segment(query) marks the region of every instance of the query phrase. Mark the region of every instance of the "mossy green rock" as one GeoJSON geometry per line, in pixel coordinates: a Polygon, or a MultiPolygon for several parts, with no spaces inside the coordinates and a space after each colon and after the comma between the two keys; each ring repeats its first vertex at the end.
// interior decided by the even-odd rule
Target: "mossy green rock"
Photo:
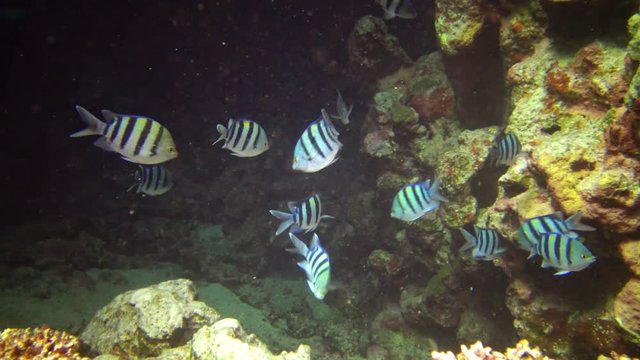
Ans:
{"type": "Polygon", "coordinates": [[[640,61],[640,14],[635,14],[629,18],[628,23],[628,32],[631,37],[631,39],[627,47],[627,51],[629,55],[632,59],[636,61],[640,61]]]}
{"type": "Polygon", "coordinates": [[[484,17],[479,2],[472,0],[436,0],[436,16],[435,27],[441,50],[447,55],[451,56],[455,55],[461,50],[470,46],[473,42],[482,28],[484,21],[484,17]]]}
{"type": "Polygon", "coordinates": [[[201,327],[214,324],[220,317],[216,311],[199,301],[195,301],[196,295],[196,289],[191,281],[184,279],[180,279],[162,283],[138,290],[133,290],[117,296],[113,301],[98,311],[81,335],[81,339],[96,353],[113,354],[125,354],[130,358],[157,356],[164,350],[173,347],[176,342],[185,341],[189,338],[180,338],[189,336],[201,327]]]}

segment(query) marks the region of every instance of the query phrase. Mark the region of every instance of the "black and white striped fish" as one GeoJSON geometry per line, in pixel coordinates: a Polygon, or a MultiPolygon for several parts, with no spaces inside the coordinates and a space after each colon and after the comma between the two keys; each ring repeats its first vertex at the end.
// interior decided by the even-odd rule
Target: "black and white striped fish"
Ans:
{"type": "Polygon", "coordinates": [[[430,180],[423,182],[412,183],[405,186],[397,193],[393,200],[390,216],[407,222],[417,220],[429,212],[439,209],[440,202],[448,202],[448,199],[440,194],[439,189],[441,183],[441,179],[437,178],[432,185],[430,180]]]}
{"type": "Polygon", "coordinates": [[[226,129],[222,124],[217,125],[217,129],[221,136],[212,144],[214,145],[224,139],[224,144],[221,148],[230,150],[234,156],[243,157],[253,157],[261,154],[269,149],[269,144],[265,130],[258,124],[254,121],[246,119],[229,119],[226,129]]]}
{"type": "Polygon", "coordinates": [[[318,171],[330,165],[337,160],[337,155],[342,147],[342,143],[338,139],[339,133],[332,123],[329,116],[326,111],[321,109],[322,117],[308,125],[298,140],[295,146],[292,166],[293,170],[310,173],[318,171]]]}
{"type": "Polygon", "coordinates": [[[597,259],[579,239],[569,237],[564,234],[554,233],[542,235],[539,241],[536,245],[537,251],[543,259],[541,268],[554,267],[557,271],[554,275],[563,275],[570,272],[579,271],[587,267],[597,259]]]}
{"type": "Polygon", "coordinates": [[[151,196],[155,196],[163,194],[172,188],[173,182],[170,174],[163,165],[157,165],[145,166],[139,165],[139,169],[134,173],[135,181],[127,191],[129,191],[136,188],[136,193],[142,193],[151,196]]]}
{"type": "Polygon", "coordinates": [[[582,213],[580,210],[565,220],[561,212],[557,212],[528,219],[523,222],[517,233],[517,242],[520,247],[530,252],[529,259],[537,255],[537,244],[542,235],[552,233],[556,233],[563,234],[569,238],[578,239],[580,235],[573,230],[586,231],[595,231],[594,227],[581,223],[582,213]]]}
{"type": "Polygon", "coordinates": [[[500,246],[500,238],[498,234],[495,230],[483,228],[480,228],[474,225],[474,231],[476,235],[474,236],[462,228],[459,229],[466,241],[465,245],[460,248],[460,251],[464,251],[473,248],[472,255],[475,259],[477,259],[492,261],[497,255],[507,250],[500,246]]]}
{"type": "Polygon", "coordinates": [[[96,117],[80,106],[75,107],[84,122],[88,125],[86,129],[73,133],[69,137],[78,137],[94,135],[102,135],[94,144],[102,149],[120,154],[123,159],[136,163],[149,165],[162,163],[177,157],[178,153],[170,132],[162,125],[153,119],[142,116],[117,114],[107,110],[101,111],[106,123],[96,117]]]}
{"type": "Polygon", "coordinates": [[[322,219],[331,219],[335,217],[322,214],[322,207],[319,195],[314,194],[299,203],[293,202],[289,202],[288,205],[290,213],[283,212],[275,210],[270,210],[270,213],[281,221],[281,222],[276,231],[276,236],[278,236],[290,227],[291,227],[290,232],[295,233],[304,232],[306,233],[316,229],[322,219]]]}
{"type": "Polygon", "coordinates": [[[493,146],[489,152],[489,156],[494,166],[505,165],[511,165],[516,157],[521,151],[521,144],[519,140],[515,134],[511,133],[508,133],[503,136],[495,140],[493,146]]]}
{"type": "Polygon", "coordinates": [[[295,248],[287,251],[298,253],[303,256],[306,260],[297,263],[300,268],[304,271],[307,277],[307,283],[312,293],[317,299],[322,300],[325,296],[329,289],[330,275],[330,261],[329,256],[325,249],[321,246],[319,237],[314,233],[309,247],[292,233],[288,234],[295,248]]]}
{"type": "Polygon", "coordinates": [[[382,7],[384,12],[383,16],[385,20],[389,20],[396,17],[406,19],[413,19],[417,17],[417,13],[410,0],[376,0],[382,7]]]}

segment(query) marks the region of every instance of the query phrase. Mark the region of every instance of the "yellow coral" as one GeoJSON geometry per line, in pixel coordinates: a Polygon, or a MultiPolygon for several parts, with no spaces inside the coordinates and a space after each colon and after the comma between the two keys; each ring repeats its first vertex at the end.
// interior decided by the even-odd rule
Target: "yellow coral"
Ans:
{"type": "Polygon", "coordinates": [[[0,333],[0,357],[3,359],[13,359],[20,360],[35,359],[58,360],[66,359],[73,360],[84,360],[89,358],[81,356],[78,352],[80,343],[77,337],[62,331],[51,329],[43,325],[43,327],[22,329],[9,328],[4,330],[0,333]]]}

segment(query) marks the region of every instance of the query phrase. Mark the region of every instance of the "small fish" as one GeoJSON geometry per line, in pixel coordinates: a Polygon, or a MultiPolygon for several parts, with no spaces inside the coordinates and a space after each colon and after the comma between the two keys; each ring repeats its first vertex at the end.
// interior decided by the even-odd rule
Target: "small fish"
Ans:
{"type": "Polygon", "coordinates": [[[508,133],[503,136],[499,137],[494,143],[493,147],[489,150],[489,158],[491,159],[494,166],[505,165],[511,165],[516,157],[521,151],[521,145],[516,135],[512,133],[508,133]]]}
{"type": "Polygon", "coordinates": [[[120,154],[123,159],[135,163],[148,165],[162,163],[177,157],[178,153],[171,135],[165,127],[156,121],[147,117],[141,116],[116,114],[108,110],[103,110],[102,114],[106,121],[106,124],[80,106],[75,107],[84,122],[88,125],[86,129],[73,133],[69,137],[78,137],[94,135],[102,135],[94,144],[102,149],[120,154]]]}
{"type": "Polygon", "coordinates": [[[441,181],[438,177],[430,187],[430,180],[423,182],[414,183],[404,186],[396,195],[392,204],[391,217],[406,221],[413,221],[438,208],[441,201],[447,202],[448,200],[439,193],[439,188],[441,181]]]}
{"type": "Polygon", "coordinates": [[[308,125],[298,140],[295,146],[292,166],[293,170],[310,173],[318,171],[330,165],[337,160],[337,154],[343,145],[338,139],[339,132],[335,128],[331,121],[329,116],[326,111],[321,109],[322,117],[308,125]]]}
{"type": "Polygon", "coordinates": [[[139,165],[139,169],[134,173],[135,181],[127,191],[129,191],[136,188],[136,193],[142,193],[151,196],[155,196],[163,194],[172,188],[173,184],[170,174],[163,165],[159,165],[145,166],[139,165]]]}
{"type": "Polygon", "coordinates": [[[339,119],[343,125],[348,125],[350,121],[349,117],[353,109],[353,104],[348,107],[348,109],[346,105],[339,90],[337,90],[337,96],[336,107],[338,114],[336,115],[330,115],[335,119],[339,119]]]}
{"type": "Polygon", "coordinates": [[[522,224],[517,233],[517,241],[519,246],[525,250],[530,252],[529,259],[537,255],[536,245],[543,234],[556,233],[563,234],[568,237],[574,239],[579,239],[579,234],[572,230],[587,231],[593,231],[596,229],[580,222],[583,212],[579,211],[564,221],[562,212],[557,212],[528,219],[522,224]]]}
{"type": "Polygon", "coordinates": [[[291,226],[290,232],[297,233],[304,231],[306,233],[316,229],[322,219],[333,219],[333,216],[326,215],[322,215],[322,207],[319,195],[315,194],[308,197],[298,204],[294,202],[288,202],[289,213],[274,210],[270,210],[270,213],[277,218],[282,221],[276,231],[276,237],[282,233],[291,226]]]}
{"type": "Polygon", "coordinates": [[[543,259],[541,268],[554,267],[557,271],[554,275],[563,275],[573,271],[579,271],[585,268],[595,261],[596,259],[582,242],[574,238],[569,237],[564,234],[554,233],[541,235],[540,241],[536,245],[537,251],[543,259]]]}
{"type": "Polygon", "coordinates": [[[382,6],[384,13],[383,17],[386,21],[392,19],[396,17],[406,19],[413,19],[417,17],[417,13],[413,5],[410,0],[375,0],[382,6]]]}
{"type": "Polygon", "coordinates": [[[474,226],[474,231],[477,236],[474,236],[462,228],[459,229],[463,236],[466,240],[466,244],[460,248],[460,251],[464,251],[473,248],[472,256],[477,259],[486,260],[493,260],[498,255],[507,249],[500,247],[500,238],[496,230],[481,228],[474,226]]]}
{"type": "Polygon", "coordinates": [[[298,253],[306,259],[296,264],[303,269],[307,277],[307,282],[310,289],[313,294],[317,299],[322,300],[328,291],[330,279],[330,260],[326,250],[322,247],[318,236],[314,233],[309,247],[292,233],[288,234],[295,248],[287,251],[298,253]]]}
{"type": "Polygon", "coordinates": [[[224,144],[221,148],[230,150],[233,156],[244,157],[253,157],[261,154],[269,149],[268,139],[265,130],[258,124],[254,121],[245,119],[229,119],[227,128],[221,124],[217,124],[217,129],[221,136],[211,145],[214,145],[220,141],[225,140],[224,144]]]}

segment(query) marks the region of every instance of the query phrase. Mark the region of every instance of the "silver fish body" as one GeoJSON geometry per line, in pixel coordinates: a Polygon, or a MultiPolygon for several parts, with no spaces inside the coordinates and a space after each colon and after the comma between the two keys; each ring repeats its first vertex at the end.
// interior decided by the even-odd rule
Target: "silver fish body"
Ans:
{"type": "Polygon", "coordinates": [[[568,273],[582,270],[587,267],[597,259],[580,240],[569,237],[563,234],[553,233],[542,235],[536,246],[538,252],[543,259],[541,268],[553,267],[558,271],[553,275],[563,275],[568,273]]]}
{"type": "Polygon", "coordinates": [[[460,228],[462,234],[466,241],[466,244],[459,250],[462,251],[473,248],[472,255],[475,259],[487,260],[489,261],[494,259],[498,255],[507,250],[500,246],[500,238],[496,230],[481,228],[474,226],[475,237],[464,229],[460,228]]]}
{"type": "Polygon", "coordinates": [[[221,136],[212,144],[214,145],[220,141],[225,140],[222,148],[230,150],[233,156],[244,157],[253,157],[261,154],[269,149],[269,145],[266,133],[264,129],[259,124],[254,121],[246,119],[229,119],[227,127],[220,124],[216,127],[221,136]]]}
{"type": "Polygon", "coordinates": [[[173,186],[172,178],[168,170],[162,165],[157,165],[145,166],[139,165],[139,169],[134,173],[135,181],[128,190],[129,191],[135,188],[137,193],[142,193],[151,196],[155,196],[163,194],[170,190],[173,186]]]}
{"type": "Polygon", "coordinates": [[[310,173],[319,171],[330,165],[337,160],[337,156],[343,145],[338,139],[339,133],[332,123],[329,116],[326,111],[322,109],[322,117],[308,125],[296,143],[294,150],[292,169],[298,171],[310,173]]]}
{"type": "Polygon", "coordinates": [[[326,250],[322,247],[318,236],[314,233],[309,247],[292,233],[288,233],[294,249],[288,249],[288,251],[296,253],[304,257],[304,261],[298,262],[298,266],[305,272],[309,288],[315,297],[322,301],[329,289],[331,271],[330,266],[330,259],[326,250]]]}
{"type": "Polygon", "coordinates": [[[70,137],[78,137],[96,135],[102,136],[93,144],[105,150],[118,153],[124,159],[135,163],[149,165],[162,163],[177,157],[178,153],[170,132],[162,125],[153,119],[143,116],[117,114],[108,110],[103,110],[102,114],[106,121],[102,121],[80,106],[76,106],[76,110],[88,127],[70,135],[70,137]]]}
{"type": "Polygon", "coordinates": [[[322,214],[322,206],[319,195],[315,194],[308,197],[299,203],[293,202],[289,202],[288,205],[290,212],[288,213],[275,210],[270,210],[270,213],[281,221],[279,226],[276,231],[275,236],[279,235],[289,228],[291,233],[307,232],[315,230],[322,219],[331,219],[335,217],[322,214]]]}
{"type": "Polygon", "coordinates": [[[390,216],[405,221],[413,221],[418,219],[431,211],[438,209],[440,202],[446,202],[449,200],[439,193],[439,188],[441,181],[438,177],[431,185],[429,180],[422,182],[414,183],[404,186],[396,195],[393,201],[390,216]]]}

